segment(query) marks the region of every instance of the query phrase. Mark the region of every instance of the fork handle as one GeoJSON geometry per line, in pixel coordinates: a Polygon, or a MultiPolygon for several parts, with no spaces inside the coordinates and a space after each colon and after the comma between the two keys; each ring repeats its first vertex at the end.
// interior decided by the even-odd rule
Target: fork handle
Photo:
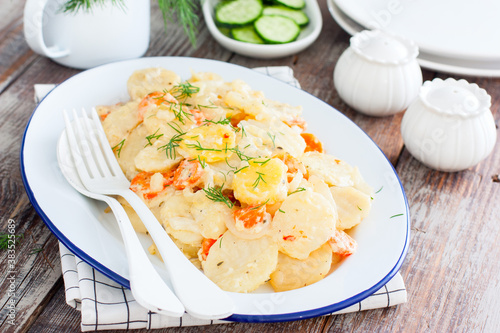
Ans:
{"type": "Polygon", "coordinates": [[[116,199],[111,198],[106,201],[115,215],[120,229],[125,246],[129,266],[130,276],[130,285],[133,296],[138,303],[149,310],[162,314],[175,317],[181,317],[184,313],[184,307],[180,301],[165,283],[151,263],[144,250],[139,240],[125,211],[116,199]]]}
{"type": "Polygon", "coordinates": [[[234,305],[232,300],[226,292],[222,290],[191,263],[174,243],[150,210],[136,194],[130,190],[124,190],[119,193],[134,209],[146,227],[154,241],[163,259],[175,292],[183,304],[187,312],[195,317],[203,319],[220,319],[225,318],[233,314],[234,309],[234,305]]]}

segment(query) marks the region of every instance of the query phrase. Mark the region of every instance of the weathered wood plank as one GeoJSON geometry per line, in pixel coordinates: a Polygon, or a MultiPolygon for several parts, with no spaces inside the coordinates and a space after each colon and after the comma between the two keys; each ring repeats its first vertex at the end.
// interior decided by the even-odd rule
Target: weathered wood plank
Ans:
{"type": "MultiPolygon", "coordinates": [[[[500,241],[500,183],[495,180],[500,171],[500,146],[498,142],[493,153],[477,166],[461,172],[453,173],[438,172],[424,166],[404,150],[398,164],[397,169],[409,200],[412,225],[412,231],[409,251],[401,271],[407,287],[409,302],[394,309],[371,311],[365,314],[350,314],[342,318],[350,323],[334,321],[327,331],[334,332],[339,330],[354,329],[358,332],[386,331],[391,332],[496,332],[500,326],[500,249],[498,245],[500,241]]],[[[469,78],[469,82],[476,82],[494,96],[500,96],[500,80],[469,78]]],[[[500,101],[494,99],[492,107],[497,124],[500,119],[500,101]]]]}
{"type": "MultiPolygon", "coordinates": [[[[0,31],[0,93],[6,89],[33,61],[37,57],[29,48],[24,39],[22,19],[15,14],[10,19],[14,18],[13,20],[3,21],[0,13],[0,22],[9,22],[9,24],[0,31]]],[[[9,2],[18,4],[23,2],[9,2]]],[[[19,10],[19,8],[14,7],[13,10],[19,10]]]]}

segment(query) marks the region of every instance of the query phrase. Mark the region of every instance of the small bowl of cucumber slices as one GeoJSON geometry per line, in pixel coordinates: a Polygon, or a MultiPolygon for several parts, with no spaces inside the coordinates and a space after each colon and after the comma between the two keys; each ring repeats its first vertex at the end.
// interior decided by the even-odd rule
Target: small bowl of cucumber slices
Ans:
{"type": "Polygon", "coordinates": [[[212,35],[221,45],[229,50],[244,56],[266,59],[283,57],[295,54],[310,46],[318,37],[322,26],[322,19],[317,0],[205,0],[203,4],[203,13],[207,27],[212,35]]]}

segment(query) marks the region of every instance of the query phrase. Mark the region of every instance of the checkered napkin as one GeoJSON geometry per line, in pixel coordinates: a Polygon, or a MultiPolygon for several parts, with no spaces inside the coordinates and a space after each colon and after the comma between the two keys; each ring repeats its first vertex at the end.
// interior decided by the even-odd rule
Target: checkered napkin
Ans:
{"type": "MultiPolygon", "coordinates": [[[[120,329],[137,329],[146,328],[151,329],[158,328],[188,326],[220,324],[228,321],[216,320],[204,320],[195,318],[186,313],[182,318],[175,318],[157,314],[147,310],[138,304],[134,299],[130,290],[116,283],[102,274],[69,251],[64,245],[60,243],[61,263],[65,287],[67,305],[81,311],[82,317],[81,330],[86,331],[120,329]]],[[[404,283],[400,273],[397,273],[386,285],[372,295],[360,302],[332,314],[337,314],[367,310],[371,309],[388,307],[406,302],[407,295],[404,283]]],[[[254,70],[272,76],[300,89],[298,81],[294,78],[292,69],[288,67],[262,67],[254,70]]],[[[35,85],[35,101],[40,101],[55,85],[35,85]]]]}

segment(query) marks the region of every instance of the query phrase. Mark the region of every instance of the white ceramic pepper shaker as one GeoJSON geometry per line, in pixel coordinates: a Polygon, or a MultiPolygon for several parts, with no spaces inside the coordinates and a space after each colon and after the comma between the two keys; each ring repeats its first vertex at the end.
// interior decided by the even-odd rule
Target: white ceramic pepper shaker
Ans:
{"type": "Polygon", "coordinates": [[[475,165],[488,156],[494,148],[497,136],[494,119],[490,110],[491,104],[491,97],[476,84],[470,84],[465,80],[457,80],[450,78],[444,80],[437,78],[431,81],[426,81],[422,87],[419,96],[408,108],[402,120],[401,131],[404,142],[410,153],[424,164],[434,169],[451,172],[463,170],[475,165]]]}
{"type": "Polygon", "coordinates": [[[397,36],[393,36],[378,30],[371,31],[365,30],[353,36],[350,40],[350,47],[346,49],[337,62],[334,72],[334,84],[339,95],[349,106],[362,113],[373,116],[383,116],[392,115],[406,109],[416,97],[422,84],[422,73],[419,65],[416,60],[418,53],[418,47],[414,42],[397,36]]]}

